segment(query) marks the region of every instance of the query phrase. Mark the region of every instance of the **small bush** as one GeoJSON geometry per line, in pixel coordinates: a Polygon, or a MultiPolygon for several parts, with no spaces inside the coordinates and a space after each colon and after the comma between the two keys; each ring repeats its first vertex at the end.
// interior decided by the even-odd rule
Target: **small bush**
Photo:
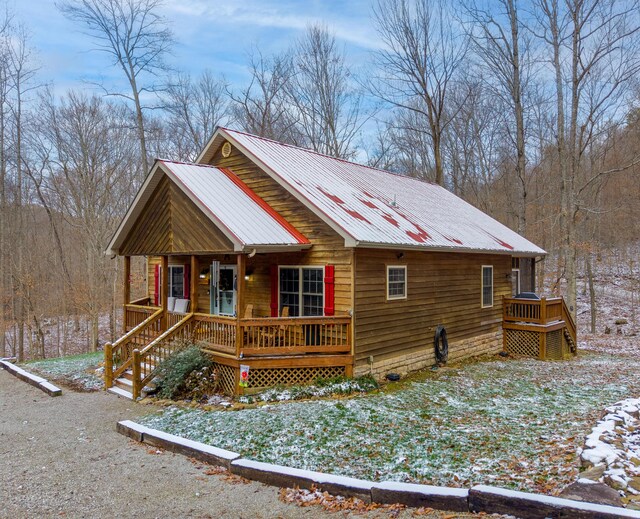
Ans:
{"type": "Polygon", "coordinates": [[[187,381],[191,373],[195,371],[201,371],[211,366],[211,362],[207,356],[196,346],[190,346],[170,357],[161,364],[158,370],[158,396],[162,398],[175,399],[179,397],[188,390],[187,381]]]}

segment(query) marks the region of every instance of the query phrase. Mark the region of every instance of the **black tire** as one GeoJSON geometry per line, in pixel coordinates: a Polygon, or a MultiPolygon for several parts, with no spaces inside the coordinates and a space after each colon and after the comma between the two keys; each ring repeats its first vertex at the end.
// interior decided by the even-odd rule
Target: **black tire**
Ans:
{"type": "Polygon", "coordinates": [[[445,364],[448,359],[448,343],[446,330],[444,326],[438,325],[435,332],[434,343],[435,355],[436,361],[439,365],[440,363],[445,364]]]}

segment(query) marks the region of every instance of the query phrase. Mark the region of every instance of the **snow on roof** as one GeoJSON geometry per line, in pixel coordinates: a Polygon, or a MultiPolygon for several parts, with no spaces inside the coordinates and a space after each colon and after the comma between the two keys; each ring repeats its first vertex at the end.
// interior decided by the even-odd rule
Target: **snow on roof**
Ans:
{"type": "Polygon", "coordinates": [[[233,173],[221,168],[162,160],[160,161],[173,175],[173,180],[180,184],[185,192],[206,214],[219,222],[241,243],[246,246],[259,245],[292,245],[309,244],[308,240],[260,198],[233,173]]]}
{"type": "Polygon", "coordinates": [[[442,187],[406,176],[396,174],[328,156],[304,149],[221,127],[216,133],[224,136],[255,161],[302,202],[345,238],[347,245],[378,247],[414,247],[427,249],[484,252],[498,252],[525,255],[546,255],[544,250],[442,187]]]}

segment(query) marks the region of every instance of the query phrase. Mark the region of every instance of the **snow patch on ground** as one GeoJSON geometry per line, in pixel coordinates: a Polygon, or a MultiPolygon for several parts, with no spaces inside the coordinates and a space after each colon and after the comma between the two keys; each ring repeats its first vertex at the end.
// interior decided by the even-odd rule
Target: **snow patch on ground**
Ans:
{"type": "Polygon", "coordinates": [[[618,490],[635,495],[640,494],[640,486],[637,490],[630,483],[636,478],[640,483],[640,398],[628,398],[606,408],[607,413],[596,425],[586,439],[584,448],[579,453],[584,466],[588,467],[602,465],[606,467],[599,481],[606,483],[618,490]]]}
{"type": "Polygon", "coordinates": [[[96,391],[102,389],[103,385],[102,372],[98,365],[103,361],[104,354],[101,352],[33,361],[23,364],[28,369],[39,373],[55,380],[66,382],[75,387],[89,391],[96,391]]]}

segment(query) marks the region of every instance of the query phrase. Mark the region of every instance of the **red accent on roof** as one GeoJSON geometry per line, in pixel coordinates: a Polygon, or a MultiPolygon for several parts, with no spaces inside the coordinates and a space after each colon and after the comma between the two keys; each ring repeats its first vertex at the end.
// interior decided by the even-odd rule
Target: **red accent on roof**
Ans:
{"type": "Polygon", "coordinates": [[[347,208],[343,206],[340,206],[344,211],[353,217],[363,221],[369,224],[371,224],[371,222],[361,214],[358,212],[354,210],[347,208]]]}
{"type": "Polygon", "coordinates": [[[284,228],[300,243],[309,245],[310,241],[296,229],[276,211],[260,197],[235,174],[230,170],[226,168],[217,168],[222,172],[235,184],[284,228]]]}
{"type": "Polygon", "coordinates": [[[510,250],[513,250],[514,248],[513,246],[508,243],[507,243],[502,240],[501,240],[490,233],[488,233],[498,244],[510,250]]]}
{"type": "MultiPolygon", "coordinates": [[[[373,203],[367,200],[364,200],[360,199],[360,203],[361,202],[366,206],[375,209],[377,209],[377,206],[373,203]]],[[[373,198],[372,196],[371,198],[373,198]]]]}
{"type": "Polygon", "coordinates": [[[317,185],[317,189],[324,195],[331,200],[339,204],[343,204],[345,203],[342,199],[337,196],[326,191],[321,187],[317,185]]]}
{"type": "Polygon", "coordinates": [[[398,221],[390,215],[386,213],[383,213],[382,216],[384,219],[393,225],[397,227],[401,226],[400,225],[398,221]]]}

